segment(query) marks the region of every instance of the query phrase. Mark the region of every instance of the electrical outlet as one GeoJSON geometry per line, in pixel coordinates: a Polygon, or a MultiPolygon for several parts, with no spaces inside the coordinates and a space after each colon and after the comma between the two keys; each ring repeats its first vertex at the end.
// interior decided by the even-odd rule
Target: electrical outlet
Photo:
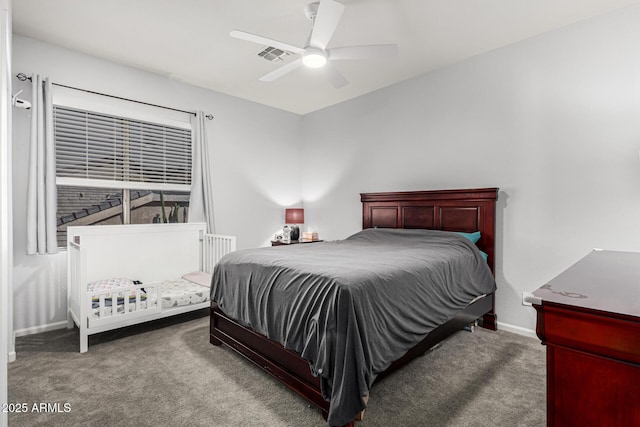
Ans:
{"type": "Polygon", "coordinates": [[[532,306],[533,303],[537,304],[541,304],[541,299],[533,295],[532,293],[528,292],[523,292],[522,295],[522,305],[525,306],[532,306]]]}

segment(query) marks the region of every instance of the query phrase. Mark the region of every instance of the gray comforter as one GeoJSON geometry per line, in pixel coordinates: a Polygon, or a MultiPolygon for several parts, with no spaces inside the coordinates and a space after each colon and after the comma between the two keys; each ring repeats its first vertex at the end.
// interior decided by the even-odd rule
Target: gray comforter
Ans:
{"type": "Polygon", "coordinates": [[[343,240],[236,251],[222,258],[215,268],[210,295],[226,315],[293,350],[309,362],[313,374],[319,376],[323,395],[331,403],[328,421],[331,426],[344,425],[365,407],[362,396],[366,396],[376,376],[434,329],[448,320],[477,297],[495,291],[495,282],[490,270],[475,245],[456,233],[428,230],[366,229],[343,240]]]}

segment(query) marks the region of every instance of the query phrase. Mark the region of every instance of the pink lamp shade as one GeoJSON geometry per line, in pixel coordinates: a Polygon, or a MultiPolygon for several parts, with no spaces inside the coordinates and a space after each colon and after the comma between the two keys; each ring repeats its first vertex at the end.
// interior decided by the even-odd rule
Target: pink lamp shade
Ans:
{"type": "Polygon", "coordinates": [[[285,224],[304,224],[304,208],[286,208],[285,211],[285,224]]]}

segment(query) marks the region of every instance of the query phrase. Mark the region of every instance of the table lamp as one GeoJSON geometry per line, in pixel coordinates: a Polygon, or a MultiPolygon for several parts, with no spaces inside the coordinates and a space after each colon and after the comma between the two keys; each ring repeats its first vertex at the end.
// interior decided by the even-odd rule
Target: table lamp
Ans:
{"type": "Polygon", "coordinates": [[[286,208],[285,211],[285,223],[290,226],[291,230],[290,238],[294,241],[299,240],[300,234],[298,224],[304,224],[304,208],[286,208]]]}

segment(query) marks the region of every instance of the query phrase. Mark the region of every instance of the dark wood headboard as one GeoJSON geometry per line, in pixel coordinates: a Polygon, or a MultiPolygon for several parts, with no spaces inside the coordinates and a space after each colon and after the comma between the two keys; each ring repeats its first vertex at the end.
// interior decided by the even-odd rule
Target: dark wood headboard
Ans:
{"type": "Polygon", "coordinates": [[[371,193],[361,193],[361,198],[363,209],[363,229],[376,227],[383,228],[414,228],[469,232],[481,231],[481,239],[476,245],[488,255],[488,264],[493,272],[495,265],[495,206],[498,192],[498,188],[472,189],[371,193]]]}

